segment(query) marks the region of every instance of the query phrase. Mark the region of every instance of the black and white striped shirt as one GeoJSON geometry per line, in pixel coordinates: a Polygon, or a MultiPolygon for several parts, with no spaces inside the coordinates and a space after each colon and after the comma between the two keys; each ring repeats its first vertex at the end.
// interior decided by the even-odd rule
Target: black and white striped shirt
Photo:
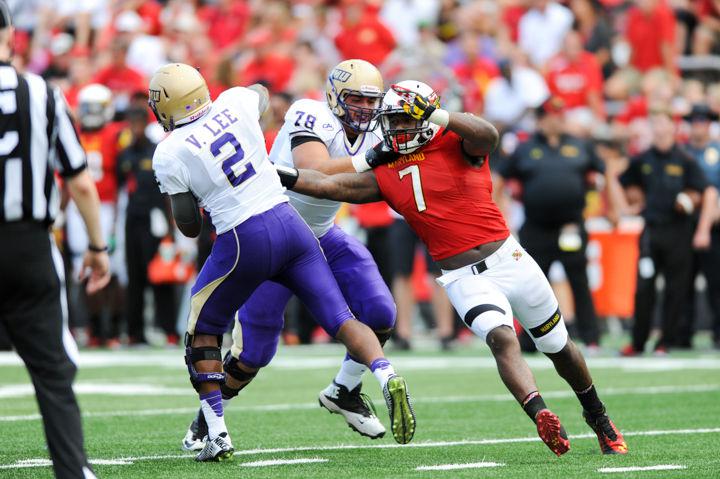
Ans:
{"type": "Polygon", "coordinates": [[[21,221],[34,221],[51,224],[59,210],[60,197],[55,180],[55,171],[64,177],[71,177],[86,168],[86,159],[69,115],[64,97],[58,89],[49,85],[39,76],[29,73],[20,75],[8,63],[0,62],[0,224],[21,221]]]}

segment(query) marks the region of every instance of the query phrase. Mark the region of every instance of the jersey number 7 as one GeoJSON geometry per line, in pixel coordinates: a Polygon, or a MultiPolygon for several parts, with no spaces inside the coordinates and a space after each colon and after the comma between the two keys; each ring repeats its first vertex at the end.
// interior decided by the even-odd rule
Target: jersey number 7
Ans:
{"type": "Polygon", "coordinates": [[[255,175],[256,171],[250,161],[244,159],[245,153],[235,136],[232,133],[226,132],[211,144],[210,150],[214,157],[222,161],[222,168],[228,180],[233,187],[237,187],[246,180],[255,175]]]}
{"type": "Polygon", "coordinates": [[[422,189],[422,184],[418,165],[411,165],[399,171],[398,172],[401,181],[406,175],[411,174],[412,185],[416,206],[419,212],[423,212],[427,209],[422,189]]]}

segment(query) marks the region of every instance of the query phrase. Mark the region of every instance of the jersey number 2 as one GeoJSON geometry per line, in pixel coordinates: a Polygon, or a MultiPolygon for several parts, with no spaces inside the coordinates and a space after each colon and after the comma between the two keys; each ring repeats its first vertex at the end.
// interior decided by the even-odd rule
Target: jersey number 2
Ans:
{"type": "Polygon", "coordinates": [[[415,200],[418,211],[422,212],[427,209],[423,193],[419,167],[416,165],[411,165],[398,171],[401,181],[406,175],[411,174],[412,186],[415,200]]]}
{"type": "Polygon", "coordinates": [[[211,153],[218,159],[222,161],[222,169],[232,186],[236,187],[257,173],[250,161],[244,159],[245,153],[241,146],[233,134],[226,132],[211,144],[210,149],[211,153]]]}

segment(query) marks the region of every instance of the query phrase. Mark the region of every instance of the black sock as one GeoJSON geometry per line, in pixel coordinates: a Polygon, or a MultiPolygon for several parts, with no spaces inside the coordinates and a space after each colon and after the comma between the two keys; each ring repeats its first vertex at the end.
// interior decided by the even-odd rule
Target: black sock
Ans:
{"type": "Polygon", "coordinates": [[[594,385],[589,386],[585,391],[575,392],[578,398],[585,411],[586,411],[593,417],[600,416],[606,412],[603,403],[599,399],[594,385]]]}
{"type": "Polygon", "coordinates": [[[547,407],[543,400],[538,391],[535,391],[526,396],[522,403],[522,407],[534,423],[535,417],[540,410],[547,409],[547,407]]]}

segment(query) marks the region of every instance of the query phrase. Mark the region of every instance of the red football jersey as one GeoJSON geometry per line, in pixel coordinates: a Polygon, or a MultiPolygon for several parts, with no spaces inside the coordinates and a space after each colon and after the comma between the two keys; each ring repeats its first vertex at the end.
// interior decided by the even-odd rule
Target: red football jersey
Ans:
{"type": "Polygon", "coordinates": [[[508,238],[509,231],[499,209],[492,199],[492,184],[488,161],[480,167],[472,167],[463,155],[460,136],[448,130],[441,130],[428,144],[411,154],[403,155],[396,161],[376,168],[374,172],[382,194],[390,206],[404,217],[408,223],[425,244],[434,260],[441,260],[455,255],[482,244],[508,238]]]}
{"type": "Polygon", "coordinates": [[[80,132],[80,138],[81,144],[86,153],[87,158],[88,170],[95,182],[100,200],[104,202],[115,202],[117,195],[117,183],[116,162],[119,148],[118,141],[118,135],[123,126],[121,123],[110,123],[98,131],[88,132],[80,132]]]}

